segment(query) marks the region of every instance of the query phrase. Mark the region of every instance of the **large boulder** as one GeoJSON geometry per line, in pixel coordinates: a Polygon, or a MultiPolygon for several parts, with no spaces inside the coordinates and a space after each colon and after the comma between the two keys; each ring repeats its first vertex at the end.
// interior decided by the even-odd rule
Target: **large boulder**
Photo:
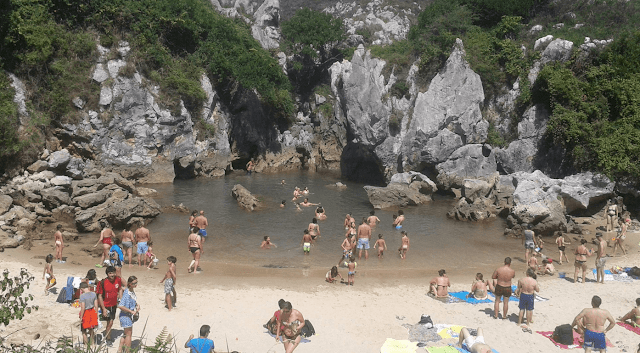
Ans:
{"type": "Polygon", "coordinates": [[[42,202],[48,207],[52,209],[58,207],[62,205],[69,205],[72,203],[69,194],[62,190],[57,187],[52,188],[41,190],[40,193],[42,197],[42,202]]]}
{"type": "Polygon", "coordinates": [[[63,149],[58,151],[53,152],[49,157],[48,165],[50,169],[56,169],[65,168],[69,162],[71,158],[71,156],[67,149],[63,149]]]}
{"type": "Polygon", "coordinates": [[[511,210],[511,214],[519,224],[526,223],[530,223],[534,225],[534,230],[537,234],[550,235],[557,231],[561,231],[565,232],[567,229],[567,223],[565,215],[565,210],[562,200],[559,196],[561,189],[559,180],[549,178],[540,171],[536,171],[532,173],[519,172],[511,175],[516,186],[513,196],[513,206],[511,210]]]}
{"type": "Polygon", "coordinates": [[[497,211],[496,207],[490,199],[486,198],[477,198],[470,203],[466,198],[462,197],[447,214],[447,217],[462,221],[474,221],[478,222],[496,217],[497,211]]]}
{"type": "Polygon", "coordinates": [[[569,176],[564,178],[561,184],[560,196],[562,197],[567,214],[577,210],[584,210],[588,208],[614,196],[614,191],[615,183],[605,176],[600,174],[594,174],[589,172],[569,176]]]}
{"type": "Polygon", "coordinates": [[[133,196],[125,191],[116,191],[103,203],[87,209],[76,212],[75,221],[77,227],[79,231],[88,232],[98,231],[101,229],[100,224],[101,221],[106,221],[113,227],[123,227],[132,225],[135,221],[149,219],[156,217],[161,211],[161,207],[153,200],[133,196]]]}
{"type": "Polygon", "coordinates": [[[392,182],[385,187],[363,186],[366,191],[370,202],[374,208],[379,209],[391,207],[399,207],[420,205],[432,201],[431,194],[437,190],[436,184],[420,173],[402,173],[402,175],[394,179],[399,182],[392,182]]]}
{"type": "Polygon", "coordinates": [[[100,204],[104,202],[111,196],[112,192],[109,190],[104,189],[100,191],[80,196],[73,199],[76,204],[83,209],[87,209],[88,208],[100,204]]]}
{"type": "Polygon", "coordinates": [[[477,179],[486,181],[493,185],[498,177],[497,167],[495,155],[491,149],[486,145],[474,144],[470,144],[461,147],[452,154],[446,162],[441,163],[436,166],[438,172],[437,183],[445,189],[456,188],[462,188],[466,179],[477,179]]]}
{"type": "Polygon", "coordinates": [[[1,215],[7,212],[10,208],[13,203],[13,198],[8,195],[0,195],[0,215],[1,215]]]}
{"type": "Polygon", "coordinates": [[[46,163],[48,162],[42,160],[38,160],[26,168],[31,173],[37,173],[45,170],[49,168],[49,163],[46,163]]]}
{"type": "Polygon", "coordinates": [[[232,195],[237,201],[239,206],[247,210],[252,211],[257,208],[259,204],[258,199],[251,194],[246,188],[239,184],[235,184],[232,190],[232,195]]]}

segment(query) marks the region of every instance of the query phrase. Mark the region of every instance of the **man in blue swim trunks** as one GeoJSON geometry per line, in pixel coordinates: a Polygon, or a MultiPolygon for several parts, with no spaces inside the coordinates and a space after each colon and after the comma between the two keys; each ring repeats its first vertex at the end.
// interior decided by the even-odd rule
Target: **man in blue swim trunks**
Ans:
{"type": "Polygon", "coordinates": [[[358,241],[357,245],[358,253],[358,259],[361,260],[362,251],[364,248],[365,252],[365,259],[368,259],[368,249],[370,248],[371,228],[367,223],[365,218],[363,218],[360,226],[358,226],[357,233],[358,241]]]}
{"type": "Polygon", "coordinates": [[[533,316],[535,292],[539,292],[539,286],[536,280],[536,274],[532,268],[528,268],[526,272],[526,276],[518,281],[518,285],[516,291],[516,295],[519,295],[519,312],[518,325],[522,327],[523,331],[530,332],[529,326],[531,325],[533,316]],[[527,325],[522,325],[522,321],[526,310],[527,325]]]}
{"type": "Polygon", "coordinates": [[[204,212],[202,209],[199,216],[194,219],[195,225],[200,229],[199,234],[202,238],[202,243],[204,243],[207,237],[206,227],[208,226],[208,221],[206,217],[204,216],[204,212]]]}
{"type": "Polygon", "coordinates": [[[580,314],[577,315],[573,321],[572,326],[576,327],[577,332],[584,335],[584,348],[586,353],[594,351],[602,352],[606,352],[606,339],[605,334],[615,326],[615,320],[612,316],[609,311],[599,308],[602,301],[599,296],[593,296],[591,303],[592,307],[583,309],[580,314]],[[604,325],[607,320],[610,322],[608,326],[605,330],[604,325]]]}
{"type": "Polygon", "coordinates": [[[141,221],[138,228],[135,233],[135,240],[137,243],[137,249],[138,265],[142,267],[142,263],[145,263],[146,259],[146,253],[148,250],[148,246],[147,244],[151,239],[149,230],[145,228],[141,221]]]}

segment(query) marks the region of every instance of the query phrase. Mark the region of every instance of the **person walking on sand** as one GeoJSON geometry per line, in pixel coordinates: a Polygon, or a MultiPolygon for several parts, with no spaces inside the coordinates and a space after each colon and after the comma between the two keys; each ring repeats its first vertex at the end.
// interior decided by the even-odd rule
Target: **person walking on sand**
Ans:
{"type": "Polygon", "coordinates": [[[138,279],[134,276],[130,276],[127,281],[127,288],[124,292],[119,302],[118,307],[120,310],[119,318],[121,326],[124,331],[123,337],[121,338],[117,353],[121,352],[125,353],[130,351],[132,335],[132,329],[134,321],[137,321],[140,308],[139,304],[137,302],[137,298],[135,293],[135,289],[138,284],[138,279]]]}
{"type": "Polygon", "coordinates": [[[606,252],[607,242],[603,238],[603,234],[600,232],[596,232],[596,239],[598,244],[598,248],[596,254],[596,258],[595,263],[597,275],[597,283],[604,283],[604,269],[606,265],[606,252]]]}
{"type": "Polygon", "coordinates": [[[606,226],[606,232],[612,232],[615,226],[614,221],[618,219],[618,207],[614,199],[610,199],[607,204],[607,207],[605,208],[606,226]]]}
{"type": "Polygon", "coordinates": [[[382,234],[379,234],[378,237],[379,239],[376,241],[373,248],[378,250],[378,258],[383,258],[384,251],[387,249],[386,243],[384,239],[382,234]]]}
{"type": "Polygon", "coordinates": [[[86,347],[90,347],[95,341],[95,335],[94,330],[98,325],[98,317],[96,309],[98,305],[97,297],[95,293],[89,290],[88,283],[83,282],[78,285],[82,293],[79,298],[80,308],[79,316],[81,320],[81,330],[83,338],[83,341],[86,347]]]}
{"type": "Polygon", "coordinates": [[[565,238],[561,232],[558,232],[558,233],[557,237],[555,241],[558,247],[559,253],[559,264],[562,265],[563,263],[563,256],[567,263],[569,262],[565,252],[566,246],[566,245],[571,243],[566,242],[565,238]]]}
{"type": "Polygon", "coordinates": [[[177,301],[177,295],[175,289],[175,284],[177,279],[176,272],[176,265],[177,259],[173,256],[169,256],[167,259],[168,269],[164,277],[159,283],[164,283],[165,302],[169,312],[172,310],[173,306],[177,301]]]}
{"type": "Polygon", "coordinates": [[[210,325],[202,325],[199,332],[200,336],[196,339],[192,333],[184,346],[185,348],[190,349],[190,353],[214,353],[214,343],[211,339],[207,339],[210,332],[210,325]]]}
{"type": "Polygon", "coordinates": [[[616,236],[614,240],[614,244],[613,255],[615,256],[617,253],[618,246],[622,251],[624,256],[625,254],[626,256],[626,251],[623,245],[623,243],[626,238],[626,233],[629,225],[631,221],[628,217],[622,222],[620,230],[616,236]]]}
{"type": "Polygon", "coordinates": [[[466,327],[463,327],[460,332],[458,345],[462,348],[472,353],[491,353],[492,351],[491,347],[485,343],[482,327],[477,329],[477,336],[474,338],[466,327]]]}
{"type": "Polygon", "coordinates": [[[530,325],[533,323],[533,316],[535,293],[540,291],[539,286],[536,280],[536,275],[533,269],[528,268],[526,272],[526,277],[519,279],[516,291],[516,296],[519,296],[519,310],[518,325],[522,327],[524,331],[531,333],[530,325]],[[522,325],[522,321],[526,310],[527,325],[522,325]]]}
{"type": "Polygon", "coordinates": [[[148,243],[151,239],[150,233],[148,229],[144,227],[143,223],[141,221],[138,223],[139,227],[135,233],[135,239],[137,243],[137,255],[139,268],[143,262],[146,266],[146,254],[148,250],[148,243]]]}
{"type": "Polygon", "coordinates": [[[134,235],[129,226],[126,226],[123,230],[121,234],[122,246],[125,253],[125,255],[128,259],[129,268],[130,267],[132,267],[132,257],[134,242],[134,235]]]}
{"type": "Polygon", "coordinates": [[[576,258],[575,259],[575,264],[574,283],[577,283],[578,272],[582,269],[582,283],[585,283],[586,278],[587,262],[587,258],[593,254],[593,249],[587,249],[585,245],[588,242],[584,239],[581,239],[581,245],[576,248],[575,253],[576,258]]]}
{"type": "Polygon", "coordinates": [[[65,263],[65,261],[63,261],[62,253],[64,248],[64,242],[63,237],[61,232],[62,228],[62,224],[58,224],[56,228],[56,232],[54,233],[55,249],[55,256],[56,262],[61,263],[65,263]]]}
{"type": "Polygon", "coordinates": [[[96,289],[97,299],[98,297],[98,303],[102,311],[102,316],[107,322],[104,335],[103,336],[108,345],[112,345],[110,338],[111,329],[116,316],[116,311],[118,303],[122,296],[124,289],[121,278],[116,276],[116,269],[110,265],[105,271],[107,277],[99,282],[96,289]]]}
{"type": "Polygon", "coordinates": [[[399,249],[398,249],[401,259],[406,259],[406,255],[408,251],[410,244],[410,240],[406,232],[407,231],[401,231],[401,244],[399,249]]]}
{"type": "Polygon", "coordinates": [[[299,344],[302,338],[300,334],[302,329],[305,325],[305,320],[302,314],[297,310],[292,308],[291,302],[286,302],[283,306],[282,313],[277,323],[278,327],[276,335],[276,342],[281,339],[284,345],[285,353],[292,353],[299,344]]]}
{"type": "Polygon", "coordinates": [[[45,295],[49,295],[49,289],[55,285],[56,284],[56,280],[54,275],[53,274],[53,265],[52,267],[53,256],[50,254],[48,254],[45,259],[45,265],[43,273],[43,280],[46,280],[45,295]]]}
{"type": "Polygon", "coordinates": [[[402,223],[403,223],[405,219],[404,215],[403,210],[399,210],[398,212],[398,216],[396,217],[395,218],[392,225],[398,230],[402,228],[403,227],[402,223]]]}
{"type": "Polygon", "coordinates": [[[497,319],[498,317],[500,301],[504,300],[502,320],[507,319],[508,307],[509,299],[512,293],[511,288],[511,284],[512,280],[515,276],[515,271],[511,267],[511,258],[507,256],[504,260],[504,265],[495,270],[492,276],[492,279],[496,280],[494,293],[495,297],[494,312],[494,318],[497,319]]]}
{"type": "Polygon", "coordinates": [[[112,237],[116,236],[106,222],[101,221],[102,230],[100,234],[100,237],[97,243],[93,246],[94,248],[98,246],[98,244],[102,243],[103,252],[102,253],[101,262],[95,266],[97,267],[103,267],[104,262],[108,257],[109,250],[112,245],[112,237]]]}
{"type": "Polygon", "coordinates": [[[585,308],[575,317],[572,323],[572,327],[576,327],[576,331],[584,337],[584,348],[586,353],[592,352],[594,350],[601,352],[606,352],[606,333],[615,327],[615,321],[609,311],[600,308],[602,301],[599,296],[593,296],[591,302],[592,308],[585,308]],[[609,321],[609,325],[605,328],[604,326],[606,321],[609,321]]]}
{"type": "Polygon", "coordinates": [[[529,264],[529,257],[532,256],[533,249],[535,248],[535,244],[534,240],[535,234],[532,229],[532,225],[531,224],[527,224],[526,226],[526,230],[524,231],[524,235],[522,238],[522,244],[524,245],[525,251],[525,263],[529,264]]]}
{"type": "Polygon", "coordinates": [[[188,240],[188,250],[192,253],[193,259],[191,263],[188,268],[188,273],[194,272],[195,273],[198,269],[199,264],[199,260],[203,252],[202,245],[202,238],[199,234],[199,227],[193,227],[191,233],[188,237],[187,242],[188,240]]]}
{"type": "Polygon", "coordinates": [[[207,234],[206,228],[208,225],[208,221],[206,217],[204,215],[204,210],[201,210],[199,216],[195,218],[195,224],[198,229],[199,227],[199,233],[198,233],[202,238],[202,243],[206,242],[207,234]]]}
{"type": "Polygon", "coordinates": [[[431,294],[437,298],[445,298],[449,296],[448,291],[448,287],[450,287],[450,282],[445,270],[442,269],[438,271],[438,277],[433,278],[430,282],[430,289],[429,294],[431,294]]]}
{"type": "Polygon", "coordinates": [[[358,259],[361,260],[362,251],[364,248],[365,254],[365,260],[368,259],[368,249],[370,248],[371,228],[366,222],[366,218],[363,218],[361,223],[358,227],[357,231],[358,243],[357,247],[358,251],[358,259]]]}
{"type": "Polygon", "coordinates": [[[373,211],[370,211],[370,215],[367,219],[367,223],[368,223],[370,227],[374,227],[378,224],[380,223],[380,219],[376,216],[375,215],[375,210],[371,210],[373,211]]]}
{"type": "Polygon", "coordinates": [[[300,245],[303,246],[303,251],[306,256],[310,253],[310,249],[313,242],[313,237],[309,234],[309,230],[305,229],[303,232],[303,237],[300,245]]]}
{"type": "Polygon", "coordinates": [[[635,302],[636,303],[636,307],[631,310],[631,311],[622,317],[618,318],[617,320],[621,322],[625,322],[632,325],[634,328],[640,327],[640,298],[637,298],[635,302]]]}

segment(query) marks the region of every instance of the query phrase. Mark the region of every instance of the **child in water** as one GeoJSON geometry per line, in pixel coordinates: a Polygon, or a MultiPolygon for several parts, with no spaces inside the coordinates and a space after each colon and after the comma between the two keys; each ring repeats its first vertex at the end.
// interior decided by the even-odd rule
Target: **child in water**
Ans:
{"type": "Polygon", "coordinates": [[[148,245],[148,249],[145,255],[145,266],[147,260],[149,261],[149,265],[148,265],[147,269],[153,269],[157,263],[156,259],[156,255],[153,253],[152,248],[153,242],[149,240],[148,245]]]}
{"type": "Polygon", "coordinates": [[[381,258],[383,257],[383,253],[387,248],[385,240],[384,241],[383,236],[384,235],[380,234],[378,236],[379,239],[375,242],[374,247],[378,249],[378,257],[381,258]]]}
{"type": "Polygon", "coordinates": [[[269,236],[264,236],[264,239],[260,247],[262,249],[270,249],[271,247],[272,246],[277,248],[277,245],[273,243],[271,243],[270,238],[269,236]]]}
{"type": "Polygon", "coordinates": [[[343,277],[339,274],[337,266],[333,266],[327,273],[326,275],[326,279],[325,280],[329,283],[337,283],[337,277],[340,277],[342,283],[344,281],[343,277]]]}
{"type": "Polygon", "coordinates": [[[43,273],[43,279],[47,280],[45,291],[45,295],[49,295],[49,289],[55,285],[56,284],[56,280],[53,274],[53,266],[52,268],[53,255],[50,254],[46,256],[45,261],[46,261],[43,273]]]}

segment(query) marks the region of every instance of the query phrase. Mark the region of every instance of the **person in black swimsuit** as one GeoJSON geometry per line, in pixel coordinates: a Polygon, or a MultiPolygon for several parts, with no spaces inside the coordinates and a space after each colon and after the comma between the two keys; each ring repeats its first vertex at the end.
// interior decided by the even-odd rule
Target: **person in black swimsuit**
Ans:
{"type": "Polygon", "coordinates": [[[576,257],[574,267],[575,265],[574,283],[577,283],[578,272],[582,269],[582,283],[585,283],[586,272],[587,268],[587,258],[593,254],[593,249],[587,249],[585,245],[588,241],[585,239],[581,239],[581,245],[576,248],[575,253],[576,257]]]}
{"type": "Polygon", "coordinates": [[[192,231],[188,238],[188,247],[194,258],[188,268],[189,273],[197,271],[200,257],[202,253],[202,238],[198,233],[200,229],[196,226],[192,228],[192,231]]]}

